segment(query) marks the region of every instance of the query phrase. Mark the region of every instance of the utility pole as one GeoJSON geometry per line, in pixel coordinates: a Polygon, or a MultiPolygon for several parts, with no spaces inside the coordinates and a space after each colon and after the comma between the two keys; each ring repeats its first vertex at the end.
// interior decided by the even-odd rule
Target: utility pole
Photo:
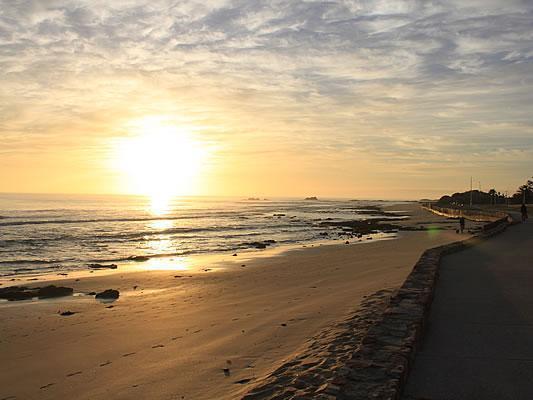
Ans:
{"type": "Polygon", "coordinates": [[[473,179],[471,175],[470,184],[470,207],[472,207],[473,199],[473,191],[472,193],[473,189],[472,187],[473,183],[473,179]]]}

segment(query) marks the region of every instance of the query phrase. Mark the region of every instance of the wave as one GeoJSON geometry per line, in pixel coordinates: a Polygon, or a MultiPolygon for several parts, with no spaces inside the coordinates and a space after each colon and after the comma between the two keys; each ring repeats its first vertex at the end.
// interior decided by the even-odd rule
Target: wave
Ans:
{"type": "Polygon", "coordinates": [[[222,212],[206,212],[208,213],[196,214],[191,214],[178,216],[156,217],[128,217],[106,218],[94,218],[72,219],[21,220],[21,218],[31,218],[31,216],[20,217],[22,216],[4,217],[10,219],[15,218],[20,220],[14,221],[0,222],[0,226],[14,226],[33,225],[56,224],[75,224],[90,223],[113,222],[147,222],[173,220],[199,219],[206,218],[219,218],[223,217],[242,218],[249,218],[250,214],[255,215],[262,215],[257,213],[222,212]]]}
{"type": "MultiPolygon", "coordinates": [[[[0,240],[0,247],[9,247],[25,245],[28,246],[42,246],[52,242],[76,240],[93,244],[98,243],[123,242],[138,240],[144,240],[148,238],[156,236],[175,235],[184,235],[183,238],[189,237],[189,234],[211,234],[216,233],[221,235],[210,235],[208,239],[214,239],[221,238],[226,239],[236,237],[256,236],[262,234],[268,234],[273,228],[278,232],[296,232],[302,229],[297,228],[312,228],[312,224],[306,223],[297,224],[291,223],[289,224],[276,224],[275,226],[247,225],[202,227],[194,228],[177,227],[160,230],[148,230],[129,232],[118,232],[110,234],[91,234],[90,236],[72,235],[64,235],[46,238],[40,238],[8,239],[0,240]],[[237,234],[244,231],[248,231],[250,233],[242,234],[237,234]]],[[[179,236],[172,237],[177,240],[179,236]]]]}
{"type": "Polygon", "coordinates": [[[6,260],[0,261],[0,265],[9,266],[14,266],[25,265],[24,269],[20,267],[12,270],[16,272],[23,272],[40,269],[25,266],[38,265],[47,265],[47,268],[60,269],[64,269],[73,264],[78,265],[78,268],[85,268],[86,264],[95,263],[118,262],[134,261],[138,260],[145,261],[148,259],[191,255],[198,254],[229,252],[246,249],[257,249],[257,243],[264,243],[268,246],[275,244],[290,244],[297,243],[297,240],[286,239],[284,240],[274,241],[270,240],[251,242],[244,242],[227,245],[222,245],[205,248],[198,248],[174,252],[170,252],[147,254],[137,254],[125,256],[100,258],[80,259],[69,258],[67,259],[28,259],[6,260]]]}

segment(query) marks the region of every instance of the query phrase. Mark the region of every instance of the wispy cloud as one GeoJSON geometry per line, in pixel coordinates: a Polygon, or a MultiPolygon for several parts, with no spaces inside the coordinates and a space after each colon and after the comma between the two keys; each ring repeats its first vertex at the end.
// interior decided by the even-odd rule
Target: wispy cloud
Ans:
{"type": "Polygon", "coordinates": [[[124,134],[116,123],[136,115],[162,113],[181,116],[207,127],[204,140],[234,144],[232,152],[240,157],[256,157],[268,145],[280,152],[296,151],[307,160],[332,159],[350,169],[354,159],[367,160],[367,165],[389,174],[417,174],[468,165],[480,174],[496,161],[508,173],[528,175],[533,165],[523,159],[533,155],[533,117],[530,111],[533,100],[533,3],[526,0],[453,0],[339,0],[335,1],[223,0],[199,1],[177,0],[142,1],[138,0],[0,0],[0,155],[11,158],[28,151],[53,152],[63,148],[85,147],[93,151],[103,136],[124,134]]]}

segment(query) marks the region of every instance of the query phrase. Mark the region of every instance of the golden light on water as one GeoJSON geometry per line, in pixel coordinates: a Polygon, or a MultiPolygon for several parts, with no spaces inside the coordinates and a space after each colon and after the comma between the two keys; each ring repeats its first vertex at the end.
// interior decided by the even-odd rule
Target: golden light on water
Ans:
{"type": "Polygon", "coordinates": [[[123,175],[129,190],[134,193],[148,196],[150,200],[150,211],[157,215],[163,215],[170,211],[172,197],[190,194],[194,189],[203,164],[207,155],[207,151],[193,135],[194,129],[186,126],[179,126],[164,118],[158,117],[146,117],[130,123],[127,128],[132,135],[118,139],[115,144],[114,165],[123,175]]]}

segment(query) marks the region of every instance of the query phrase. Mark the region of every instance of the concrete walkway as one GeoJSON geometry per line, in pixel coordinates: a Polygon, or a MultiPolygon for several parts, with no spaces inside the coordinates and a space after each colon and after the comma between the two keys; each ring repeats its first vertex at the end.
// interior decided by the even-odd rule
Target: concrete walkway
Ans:
{"type": "Polygon", "coordinates": [[[533,220],[528,222],[508,228],[506,232],[465,251],[448,256],[443,259],[429,321],[429,328],[410,375],[404,394],[405,399],[453,400],[464,399],[533,400],[533,220]]]}

